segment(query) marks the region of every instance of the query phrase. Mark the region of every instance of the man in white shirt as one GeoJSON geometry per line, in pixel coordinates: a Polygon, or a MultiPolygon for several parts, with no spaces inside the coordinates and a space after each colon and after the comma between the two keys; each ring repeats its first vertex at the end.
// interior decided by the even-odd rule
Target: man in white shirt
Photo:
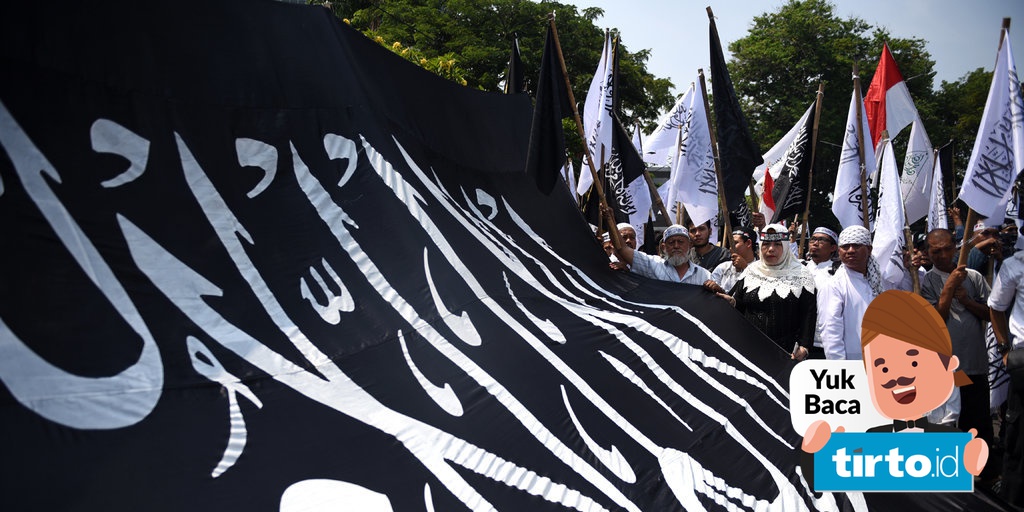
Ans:
{"type": "Polygon", "coordinates": [[[871,300],[883,291],[878,264],[871,255],[871,233],[862,226],[850,226],[842,231],[839,237],[839,253],[842,264],[828,284],[817,295],[822,345],[827,359],[851,359],[858,360],[862,358],[860,332],[861,320],[871,300]]]}
{"type": "MultiPolygon", "coordinates": [[[[993,330],[1001,350],[1024,350],[1024,250],[1005,259],[993,283],[988,302],[993,330]],[[1008,322],[1006,311],[1012,307],[1012,311],[1008,322]]],[[[999,495],[1016,506],[1024,506],[1024,442],[1024,399],[1019,391],[1022,384],[1012,376],[1007,401],[1006,419],[1002,424],[1000,436],[1004,441],[1002,483],[999,495]]]]}
{"type": "MultiPolygon", "coordinates": [[[[826,227],[818,227],[813,232],[808,241],[808,260],[804,263],[814,274],[815,285],[819,309],[821,305],[821,295],[834,274],[839,268],[842,263],[835,257],[838,246],[838,234],[826,227]]],[[[823,328],[823,316],[818,312],[813,345],[810,349],[808,359],[824,359],[825,357],[821,336],[823,328]]]]}
{"type": "Polygon", "coordinates": [[[691,248],[691,242],[689,234],[686,228],[680,225],[675,224],[665,229],[660,251],[665,257],[652,256],[633,249],[627,245],[623,246],[619,253],[625,263],[630,266],[631,272],[654,279],[688,284],[703,285],[710,277],[710,273],[698,265],[691,263],[688,256],[691,248]]]}

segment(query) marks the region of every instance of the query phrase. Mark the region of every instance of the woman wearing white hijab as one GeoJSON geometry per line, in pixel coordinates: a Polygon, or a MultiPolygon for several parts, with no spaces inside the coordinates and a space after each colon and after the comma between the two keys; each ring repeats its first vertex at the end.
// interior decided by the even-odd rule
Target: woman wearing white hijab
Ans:
{"type": "Polygon", "coordinates": [[[816,314],[815,286],[813,273],[798,261],[789,249],[789,231],[781,224],[770,224],[762,231],[760,248],[761,258],[748,266],[730,292],[730,301],[746,318],[780,347],[791,353],[792,359],[803,360],[813,343],[816,314]]]}

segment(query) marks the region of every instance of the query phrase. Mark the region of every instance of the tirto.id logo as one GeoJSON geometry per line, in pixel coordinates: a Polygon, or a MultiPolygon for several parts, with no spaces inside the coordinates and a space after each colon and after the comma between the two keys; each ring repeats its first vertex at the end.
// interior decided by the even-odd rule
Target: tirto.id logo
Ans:
{"type": "Polygon", "coordinates": [[[973,490],[973,476],[963,468],[963,448],[972,437],[966,433],[919,432],[915,433],[834,433],[823,449],[814,454],[814,479],[816,491],[889,491],[916,492],[920,491],[969,492],[973,490]]]}

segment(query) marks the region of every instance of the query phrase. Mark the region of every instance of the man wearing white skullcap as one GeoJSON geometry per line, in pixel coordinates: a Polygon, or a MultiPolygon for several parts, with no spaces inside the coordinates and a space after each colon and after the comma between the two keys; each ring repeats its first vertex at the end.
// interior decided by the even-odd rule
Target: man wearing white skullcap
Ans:
{"type": "Polygon", "coordinates": [[[637,233],[635,229],[631,224],[623,222],[616,225],[624,244],[634,250],[637,248],[637,233]]]}
{"type": "MultiPolygon", "coordinates": [[[[817,227],[809,238],[807,254],[808,260],[804,263],[813,273],[817,292],[819,298],[832,277],[840,267],[841,263],[837,256],[838,242],[839,235],[827,227],[817,227]]],[[[818,313],[813,345],[810,349],[809,359],[821,359],[825,358],[821,337],[821,333],[823,329],[823,316],[818,313]]]]}
{"type": "Polygon", "coordinates": [[[675,224],[666,228],[661,246],[662,253],[665,257],[652,256],[632,248],[624,244],[619,254],[623,257],[624,262],[629,265],[632,272],[647,277],[660,280],[690,284],[702,285],[706,281],[710,279],[710,273],[705,269],[689,261],[689,253],[691,246],[691,240],[688,230],[681,225],[675,224]]]}
{"type": "Polygon", "coordinates": [[[860,331],[862,317],[872,299],[883,291],[878,264],[871,255],[871,233],[862,226],[850,226],[840,233],[838,242],[841,265],[824,289],[819,291],[817,299],[821,339],[826,359],[862,359],[860,331]]]}

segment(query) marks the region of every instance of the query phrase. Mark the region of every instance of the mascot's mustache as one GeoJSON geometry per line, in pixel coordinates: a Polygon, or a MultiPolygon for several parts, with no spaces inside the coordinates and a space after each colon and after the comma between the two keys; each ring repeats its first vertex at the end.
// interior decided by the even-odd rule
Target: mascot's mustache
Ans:
{"type": "Polygon", "coordinates": [[[898,379],[894,379],[887,382],[881,385],[884,389],[890,389],[898,385],[902,386],[906,386],[911,384],[917,379],[914,377],[899,377],[898,379]]]}

